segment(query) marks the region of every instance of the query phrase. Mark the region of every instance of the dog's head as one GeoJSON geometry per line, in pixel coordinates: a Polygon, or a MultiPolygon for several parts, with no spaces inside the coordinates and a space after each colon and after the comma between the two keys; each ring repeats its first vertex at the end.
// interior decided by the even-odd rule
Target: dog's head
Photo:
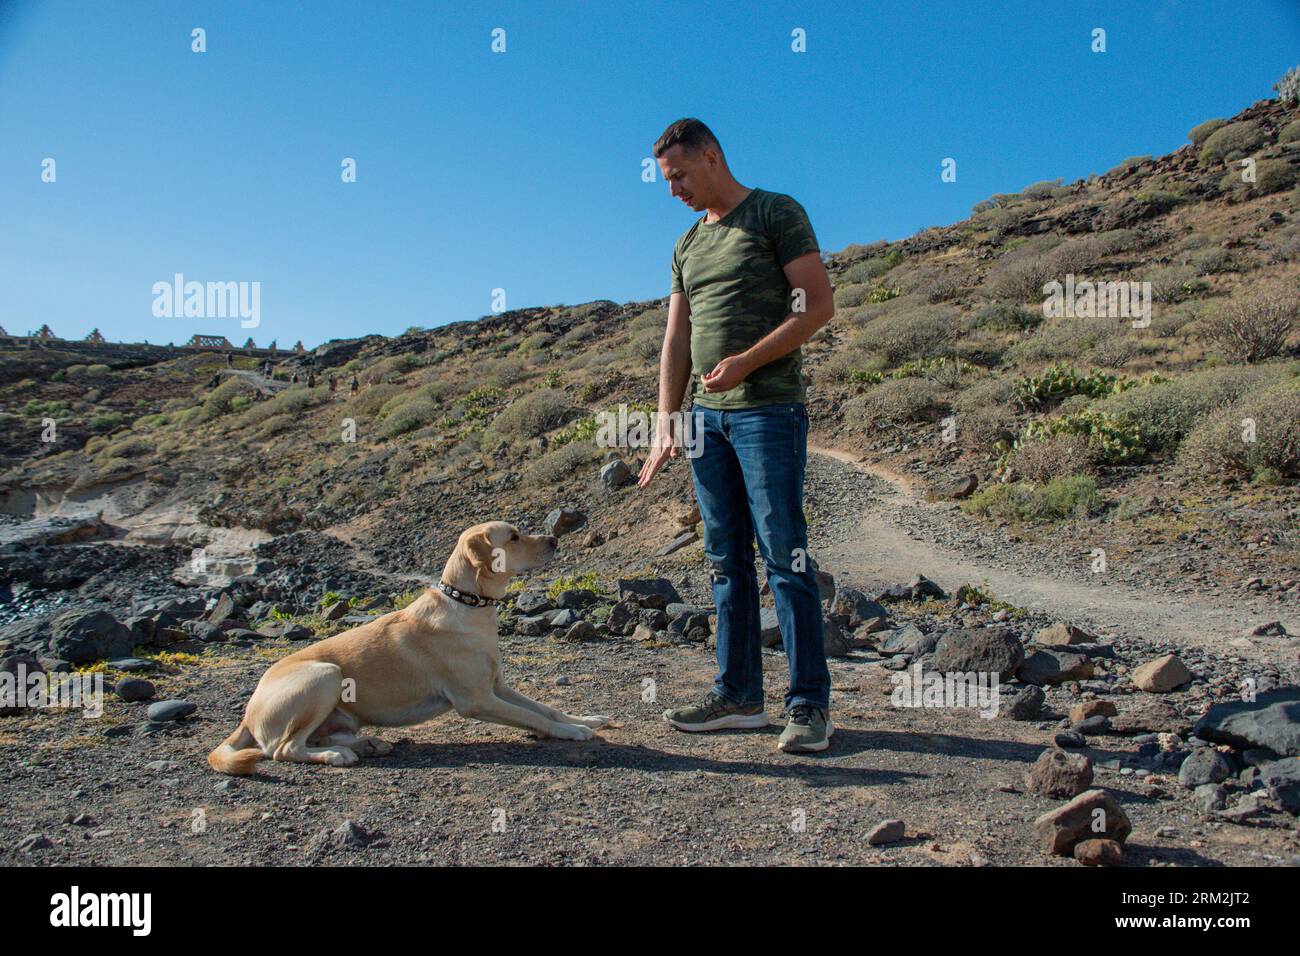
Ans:
{"type": "Polygon", "coordinates": [[[460,537],[456,550],[472,569],[479,594],[504,592],[504,584],[513,574],[543,566],[553,558],[558,548],[558,540],[552,535],[522,535],[515,526],[503,521],[493,521],[469,527],[460,537]],[[482,590],[488,581],[488,592],[482,590]]]}

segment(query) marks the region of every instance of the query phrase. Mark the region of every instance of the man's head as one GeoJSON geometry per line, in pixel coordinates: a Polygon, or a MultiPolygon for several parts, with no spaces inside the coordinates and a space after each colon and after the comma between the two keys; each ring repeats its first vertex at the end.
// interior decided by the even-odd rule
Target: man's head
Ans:
{"type": "Polygon", "coordinates": [[[669,184],[671,195],[680,199],[696,211],[706,208],[733,179],[718,140],[706,125],[698,119],[685,118],[672,123],[656,141],[653,150],[662,174],[669,184]]]}

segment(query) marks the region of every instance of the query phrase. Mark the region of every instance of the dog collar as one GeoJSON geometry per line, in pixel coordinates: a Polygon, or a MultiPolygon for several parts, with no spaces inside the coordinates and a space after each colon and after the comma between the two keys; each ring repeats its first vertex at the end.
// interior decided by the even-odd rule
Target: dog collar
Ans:
{"type": "Polygon", "coordinates": [[[461,591],[439,580],[437,587],[445,594],[460,602],[470,606],[489,606],[496,603],[497,599],[461,591]]]}

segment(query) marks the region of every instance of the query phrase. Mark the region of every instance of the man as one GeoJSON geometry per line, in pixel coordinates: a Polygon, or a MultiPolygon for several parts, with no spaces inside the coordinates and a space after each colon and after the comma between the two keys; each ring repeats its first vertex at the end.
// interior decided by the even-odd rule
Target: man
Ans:
{"type": "Polygon", "coordinates": [[[762,681],[759,597],[753,550],[755,534],[765,564],[791,673],[785,704],[789,719],[778,746],[785,751],[824,751],[833,730],[828,717],[830,681],[824,651],[819,591],[807,558],[807,533],[802,501],[808,427],[800,348],[833,314],[832,291],[812,227],[801,205],[787,195],[742,186],[731,173],[715,135],[698,119],[681,119],[668,127],[653,149],[671,194],[704,215],[675,243],[667,330],[662,352],[656,439],[638,480],[644,488],[684,441],[676,422],[688,380],[694,385],[686,429],[703,429],[688,445],[701,451],[691,462],[693,482],[705,528],[705,547],[717,616],[718,676],[700,704],[670,709],[663,717],[685,732],[767,726],[762,681]]]}

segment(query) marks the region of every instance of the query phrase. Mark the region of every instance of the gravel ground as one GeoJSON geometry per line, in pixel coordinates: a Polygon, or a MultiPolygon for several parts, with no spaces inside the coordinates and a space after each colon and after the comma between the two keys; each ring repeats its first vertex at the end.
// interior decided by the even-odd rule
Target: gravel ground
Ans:
{"type": "MultiPolygon", "coordinates": [[[[447,716],[425,725],[380,732],[398,745],[393,753],[346,769],[263,761],[250,779],[223,778],[208,768],[205,754],[233,728],[257,679],[270,661],[295,647],[283,641],[218,645],[197,664],[168,665],[152,676],[160,698],[182,698],[198,705],[193,717],[151,728],[141,705],[109,699],[102,719],[50,711],[0,719],[0,860],[19,865],[162,864],[698,864],[1078,865],[1043,853],[1033,833],[1033,819],[1062,802],[1025,792],[1024,773],[1053,740],[1060,718],[1077,699],[1068,686],[1048,690],[1046,719],[1024,723],[957,709],[899,709],[889,703],[893,684],[878,655],[866,650],[832,661],[834,739],[822,755],[785,755],[776,750],[786,660],[779,650],[764,651],[769,729],[690,736],[670,729],[659,714],[707,689],[716,666],[708,645],[644,645],[622,637],[574,644],[559,637],[502,637],[508,679],[523,692],[575,713],[610,713],[617,722],[587,744],[540,740],[518,730],[447,716]],[[878,822],[896,817],[907,824],[902,842],[868,846],[866,835],[878,822]],[[50,845],[28,849],[32,834],[41,834],[50,845]]],[[[1126,848],[1128,865],[1277,865],[1295,861],[1300,846],[1294,817],[1274,812],[1240,824],[1205,817],[1171,773],[1150,770],[1131,735],[1088,738],[1098,785],[1111,791],[1134,823],[1126,848]]],[[[870,559],[881,551],[880,541],[863,540],[863,513],[891,523],[890,488],[841,462],[815,455],[810,462],[808,508],[814,551],[843,584],[871,587],[870,559]]],[[[1160,696],[1185,712],[1202,705],[1211,687],[1266,665],[1193,647],[1185,653],[1201,680],[1190,690],[1160,696]]],[[[697,553],[672,555],[686,600],[707,599],[697,553]]],[[[1138,659],[1167,645],[1139,634],[1116,633],[1123,654],[1138,659]]],[[[1054,608],[1031,609],[1022,626],[1055,619],[1054,608]]],[[[1116,694],[1121,713],[1155,695],[1116,694]]],[[[1269,673],[1291,684],[1295,676],[1283,665],[1269,673]]],[[[899,610],[928,626],[928,611],[899,610]]]]}

